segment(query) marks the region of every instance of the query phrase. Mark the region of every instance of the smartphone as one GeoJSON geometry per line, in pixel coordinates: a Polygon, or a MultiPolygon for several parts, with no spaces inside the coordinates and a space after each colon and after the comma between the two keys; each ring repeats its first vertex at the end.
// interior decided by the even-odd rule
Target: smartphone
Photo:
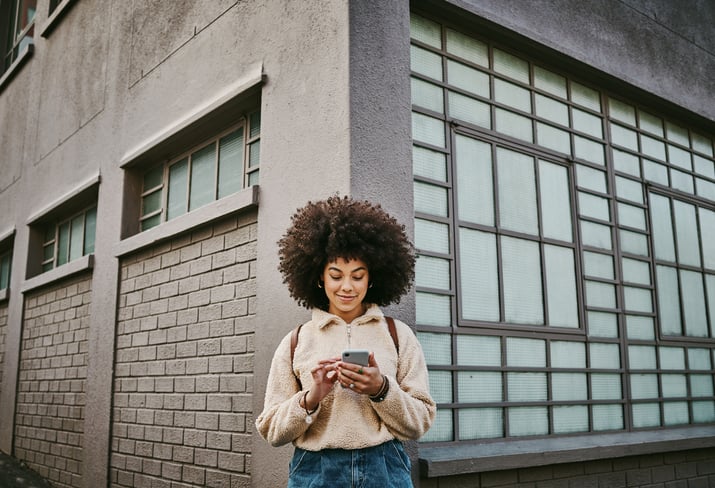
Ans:
{"type": "Polygon", "coordinates": [[[342,352],[342,360],[343,362],[356,364],[364,366],[368,366],[369,351],[367,350],[350,349],[342,352]]]}

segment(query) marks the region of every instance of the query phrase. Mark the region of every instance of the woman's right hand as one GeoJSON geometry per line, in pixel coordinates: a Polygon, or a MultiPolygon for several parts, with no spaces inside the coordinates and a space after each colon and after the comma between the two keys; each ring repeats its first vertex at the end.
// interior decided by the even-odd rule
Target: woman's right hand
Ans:
{"type": "Polygon", "coordinates": [[[338,379],[336,364],[341,358],[331,358],[319,361],[318,365],[311,370],[311,374],[313,379],[313,385],[305,398],[306,405],[303,407],[311,411],[315,409],[322,400],[334,387],[338,379]]]}

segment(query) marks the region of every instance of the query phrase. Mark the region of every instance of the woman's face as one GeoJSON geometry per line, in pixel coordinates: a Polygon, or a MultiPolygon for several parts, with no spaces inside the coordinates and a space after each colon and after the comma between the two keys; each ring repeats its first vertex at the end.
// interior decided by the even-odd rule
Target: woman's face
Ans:
{"type": "Polygon", "coordinates": [[[360,259],[345,260],[341,257],[336,260],[327,264],[322,275],[323,286],[329,302],[328,312],[341,317],[346,323],[350,323],[356,318],[364,313],[363,301],[369,288],[369,276],[367,265],[360,259]]]}

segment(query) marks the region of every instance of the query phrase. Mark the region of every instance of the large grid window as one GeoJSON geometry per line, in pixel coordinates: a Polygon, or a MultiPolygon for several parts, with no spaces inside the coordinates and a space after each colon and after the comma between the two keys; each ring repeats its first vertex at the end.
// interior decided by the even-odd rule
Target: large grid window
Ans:
{"type": "Polygon", "coordinates": [[[43,242],[43,251],[42,272],[47,271],[94,252],[96,221],[96,206],[92,206],[81,211],[66,220],[46,224],[43,242]]]}
{"type": "Polygon", "coordinates": [[[260,152],[260,112],[254,112],[247,117],[245,121],[214,138],[167,162],[154,167],[146,172],[143,177],[142,207],[141,214],[141,231],[146,230],[221,198],[237,192],[241,189],[258,183],[260,152]]]}
{"type": "Polygon", "coordinates": [[[414,14],[411,23],[413,169],[415,213],[417,331],[429,366],[431,391],[438,404],[437,421],[422,441],[446,442],[613,431],[715,422],[714,366],[715,358],[715,247],[715,163],[711,138],[527,58],[519,53],[414,14]]]}
{"type": "Polygon", "coordinates": [[[36,6],[36,0],[0,0],[0,47],[2,47],[2,54],[3,58],[2,67],[0,74],[4,73],[12,64],[26,47],[28,45],[33,43],[34,29],[36,6]]]}

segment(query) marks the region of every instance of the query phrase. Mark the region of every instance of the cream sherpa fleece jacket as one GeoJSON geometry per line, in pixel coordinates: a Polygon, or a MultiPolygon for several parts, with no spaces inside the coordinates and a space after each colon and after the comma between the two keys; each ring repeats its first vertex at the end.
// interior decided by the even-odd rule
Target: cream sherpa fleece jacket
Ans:
{"type": "Polygon", "coordinates": [[[263,411],[256,420],[257,431],[275,447],[291,442],[303,449],[315,451],[327,448],[356,449],[374,446],[395,438],[402,440],[417,439],[427,431],[435,417],[436,406],[430,395],[427,369],[422,349],[415,335],[409,327],[400,321],[395,320],[399,346],[399,358],[381,309],[374,305],[349,325],[338,317],[320,309],[313,309],[312,319],[302,327],[294,356],[295,371],[306,390],[312,387],[311,370],[319,360],[340,356],[347,347],[347,329],[351,329],[351,348],[373,350],[377,364],[390,383],[390,389],[383,402],[373,402],[366,396],[342,387],[336,383],[333,389],[321,402],[311,424],[306,422],[306,411],[298,404],[305,390],[300,390],[290,364],[290,333],[283,338],[276,350],[269,374],[263,411]]]}

